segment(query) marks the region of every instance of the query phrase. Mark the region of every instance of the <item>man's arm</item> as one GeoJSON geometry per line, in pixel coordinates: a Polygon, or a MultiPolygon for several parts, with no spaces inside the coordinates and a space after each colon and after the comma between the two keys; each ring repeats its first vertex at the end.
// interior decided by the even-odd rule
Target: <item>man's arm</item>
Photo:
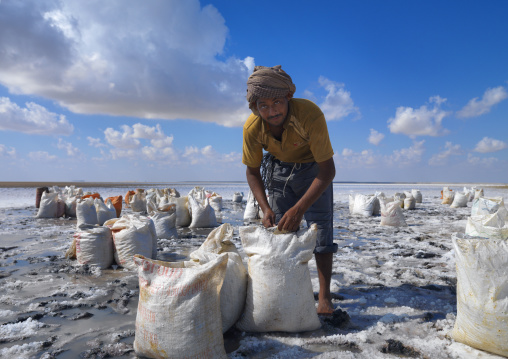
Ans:
{"type": "Polygon", "coordinates": [[[319,170],[318,174],[307,191],[297,203],[285,213],[278,224],[278,229],[283,230],[294,231],[298,230],[301,221],[305,213],[310,207],[321,195],[332,182],[335,176],[335,167],[333,157],[323,162],[318,162],[319,170]]]}
{"type": "Polygon", "coordinates": [[[249,186],[260,207],[263,212],[263,218],[262,223],[266,228],[275,226],[275,215],[268,203],[263,182],[261,176],[260,167],[251,167],[247,166],[246,175],[249,186]]]}

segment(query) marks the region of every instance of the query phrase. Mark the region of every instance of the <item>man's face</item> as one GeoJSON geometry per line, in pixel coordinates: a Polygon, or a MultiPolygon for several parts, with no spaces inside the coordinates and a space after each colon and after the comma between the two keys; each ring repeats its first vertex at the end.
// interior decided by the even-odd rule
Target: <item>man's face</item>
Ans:
{"type": "Polygon", "coordinates": [[[263,120],[267,122],[270,126],[275,127],[282,126],[286,118],[288,111],[288,97],[283,97],[281,98],[264,98],[258,99],[256,103],[259,113],[263,120]]]}

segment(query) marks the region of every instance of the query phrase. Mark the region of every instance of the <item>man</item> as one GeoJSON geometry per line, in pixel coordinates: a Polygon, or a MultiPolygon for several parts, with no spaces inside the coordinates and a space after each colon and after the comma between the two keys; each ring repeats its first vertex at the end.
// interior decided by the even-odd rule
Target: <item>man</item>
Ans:
{"type": "Polygon", "coordinates": [[[330,285],[333,259],[333,255],[337,250],[337,244],[333,244],[333,187],[332,183],[335,173],[332,149],[324,116],[319,107],[310,101],[303,99],[294,99],[295,86],[291,78],[278,66],[272,67],[256,66],[247,83],[247,100],[252,111],[243,128],[243,156],[242,161],[247,167],[246,175],[248,183],[263,213],[262,223],[266,227],[271,227],[277,224],[279,230],[297,231],[304,216],[308,226],[316,222],[318,229],[318,235],[314,252],[316,261],[320,286],[318,307],[317,312],[321,315],[332,315],[334,308],[331,300],[330,285]],[[268,201],[261,173],[261,166],[263,159],[263,148],[272,155],[270,182],[268,186],[268,201]]]}

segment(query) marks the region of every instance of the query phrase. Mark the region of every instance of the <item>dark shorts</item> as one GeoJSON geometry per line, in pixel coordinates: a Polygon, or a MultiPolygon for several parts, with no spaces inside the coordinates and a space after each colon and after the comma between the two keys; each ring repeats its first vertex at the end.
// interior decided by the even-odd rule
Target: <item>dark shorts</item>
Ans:
{"type": "MultiPolygon", "coordinates": [[[[289,163],[280,161],[275,159],[273,163],[273,175],[270,188],[268,192],[269,196],[269,204],[276,216],[276,223],[278,223],[282,217],[305,193],[319,172],[319,167],[316,162],[306,163],[289,163]]],[[[314,253],[335,253],[338,249],[338,245],[333,242],[333,184],[330,184],[320,197],[316,201],[306,212],[304,215],[308,227],[315,222],[317,226],[318,232],[314,253]]]]}

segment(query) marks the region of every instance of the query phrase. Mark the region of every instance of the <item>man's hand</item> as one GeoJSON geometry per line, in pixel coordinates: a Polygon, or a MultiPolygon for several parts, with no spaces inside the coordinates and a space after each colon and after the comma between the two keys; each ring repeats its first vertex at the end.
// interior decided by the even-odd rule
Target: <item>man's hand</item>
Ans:
{"type": "Polygon", "coordinates": [[[262,224],[263,224],[265,228],[269,228],[275,226],[275,213],[270,209],[269,209],[265,212],[263,212],[264,215],[262,220],[262,224]]]}
{"type": "Polygon", "coordinates": [[[299,210],[298,206],[294,206],[287,211],[281,219],[278,224],[278,231],[283,231],[284,230],[294,232],[298,230],[304,214],[304,212],[299,210]]]}

